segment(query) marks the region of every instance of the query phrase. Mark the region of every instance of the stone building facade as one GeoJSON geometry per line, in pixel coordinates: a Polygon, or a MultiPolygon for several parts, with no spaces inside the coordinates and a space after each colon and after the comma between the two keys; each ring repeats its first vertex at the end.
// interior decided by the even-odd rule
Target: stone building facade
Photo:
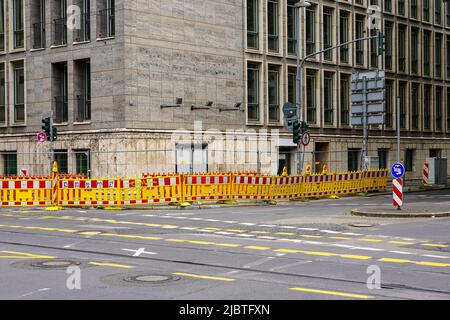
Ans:
{"type": "MultiPolygon", "coordinates": [[[[282,105],[288,101],[295,101],[295,17],[292,5],[295,1],[272,0],[3,0],[1,4],[0,53],[0,154],[0,174],[12,174],[23,169],[32,174],[48,173],[51,156],[50,142],[38,143],[35,135],[41,131],[41,120],[52,113],[59,136],[54,144],[55,156],[64,172],[89,172],[94,176],[135,176],[147,172],[250,170],[277,173],[284,164],[295,173],[296,154],[291,135],[283,127],[282,105]]],[[[380,1],[383,29],[386,34],[386,53],[381,61],[372,58],[372,45],[368,42],[335,51],[329,56],[320,56],[307,62],[304,72],[303,103],[312,134],[312,141],[306,151],[306,161],[317,164],[317,171],[323,163],[334,171],[352,170],[359,166],[362,143],[361,131],[349,125],[350,108],[348,90],[351,73],[360,70],[385,68],[388,80],[386,114],[389,124],[370,130],[370,156],[380,156],[380,166],[388,166],[395,158],[395,96],[402,96],[402,161],[407,162],[410,177],[419,177],[423,161],[429,155],[450,156],[450,56],[450,11],[442,4],[439,15],[437,1],[380,1]]],[[[369,0],[313,1],[313,6],[300,12],[302,54],[354,38],[367,32],[367,7],[378,3],[369,0]]]]}

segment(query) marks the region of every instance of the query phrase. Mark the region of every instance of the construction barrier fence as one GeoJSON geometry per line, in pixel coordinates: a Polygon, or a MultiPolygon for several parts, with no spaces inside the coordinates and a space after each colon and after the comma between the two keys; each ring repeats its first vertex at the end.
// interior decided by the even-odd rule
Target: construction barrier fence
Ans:
{"type": "Polygon", "coordinates": [[[60,175],[53,173],[51,177],[21,177],[14,180],[9,178],[0,178],[0,206],[127,206],[168,203],[177,204],[187,204],[191,202],[254,200],[270,201],[303,199],[386,190],[388,182],[388,170],[369,170],[353,172],[296,175],[286,176],[267,176],[244,172],[239,173],[164,174],[159,176],[148,174],[139,178],[104,178],[92,179],[80,176],[60,175]]]}

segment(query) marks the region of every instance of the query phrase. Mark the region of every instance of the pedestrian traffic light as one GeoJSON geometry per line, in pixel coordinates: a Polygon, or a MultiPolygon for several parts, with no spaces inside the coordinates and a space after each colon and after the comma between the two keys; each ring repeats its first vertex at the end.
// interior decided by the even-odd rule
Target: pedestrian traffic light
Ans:
{"type": "Polygon", "coordinates": [[[308,126],[307,122],[303,121],[301,125],[301,133],[303,133],[309,131],[309,124],[308,126]]]}
{"type": "Polygon", "coordinates": [[[56,141],[57,139],[57,129],[56,127],[52,127],[52,130],[51,141],[56,141]]]}
{"type": "Polygon", "coordinates": [[[45,118],[42,119],[43,126],[42,124],[42,129],[45,133],[47,137],[47,140],[50,140],[51,134],[51,118],[49,117],[45,118]]]}
{"type": "Polygon", "coordinates": [[[296,144],[300,141],[301,137],[301,128],[300,124],[298,120],[295,120],[293,123],[293,142],[296,144]]]}
{"type": "Polygon", "coordinates": [[[383,54],[385,50],[385,46],[384,37],[383,33],[380,31],[378,31],[377,36],[376,43],[377,41],[377,55],[379,56],[383,54]]]}

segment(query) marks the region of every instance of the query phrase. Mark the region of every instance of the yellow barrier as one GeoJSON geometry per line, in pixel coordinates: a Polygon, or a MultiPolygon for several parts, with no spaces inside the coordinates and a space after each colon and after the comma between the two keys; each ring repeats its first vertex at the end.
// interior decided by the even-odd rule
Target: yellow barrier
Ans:
{"type": "Polygon", "coordinates": [[[181,175],[176,175],[154,176],[145,178],[125,179],[120,182],[121,205],[134,205],[156,203],[173,203],[182,201],[181,175]]]}
{"type": "Polygon", "coordinates": [[[273,178],[274,182],[271,187],[271,193],[270,195],[272,200],[285,199],[290,199],[301,198],[303,195],[303,186],[304,186],[303,182],[304,176],[298,175],[293,176],[283,177],[277,177],[273,178]]]}
{"type": "Polygon", "coordinates": [[[273,177],[263,176],[234,175],[233,175],[231,195],[231,198],[237,200],[271,200],[271,192],[273,177]]]}
{"type": "Polygon", "coordinates": [[[51,179],[47,178],[42,179],[26,179],[10,180],[8,179],[0,180],[0,202],[1,206],[42,206],[51,205],[52,197],[52,188],[51,179]]]}
{"type": "Polygon", "coordinates": [[[195,175],[183,175],[182,181],[183,195],[184,201],[197,201],[201,200],[204,201],[217,200],[215,201],[224,200],[230,200],[232,183],[231,174],[199,174],[195,175]]]}
{"type": "Polygon", "coordinates": [[[63,179],[58,181],[58,205],[63,206],[94,206],[117,205],[121,204],[120,194],[118,189],[120,181],[119,179],[63,179]]]}

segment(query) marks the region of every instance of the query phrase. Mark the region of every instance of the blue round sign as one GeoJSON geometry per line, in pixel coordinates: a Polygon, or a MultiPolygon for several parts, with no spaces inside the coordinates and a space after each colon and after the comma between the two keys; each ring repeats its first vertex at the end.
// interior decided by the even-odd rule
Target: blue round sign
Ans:
{"type": "Polygon", "coordinates": [[[397,179],[401,178],[403,177],[405,173],[405,169],[402,163],[396,163],[392,166],[391,170],[392,176],[397,179]]]}

